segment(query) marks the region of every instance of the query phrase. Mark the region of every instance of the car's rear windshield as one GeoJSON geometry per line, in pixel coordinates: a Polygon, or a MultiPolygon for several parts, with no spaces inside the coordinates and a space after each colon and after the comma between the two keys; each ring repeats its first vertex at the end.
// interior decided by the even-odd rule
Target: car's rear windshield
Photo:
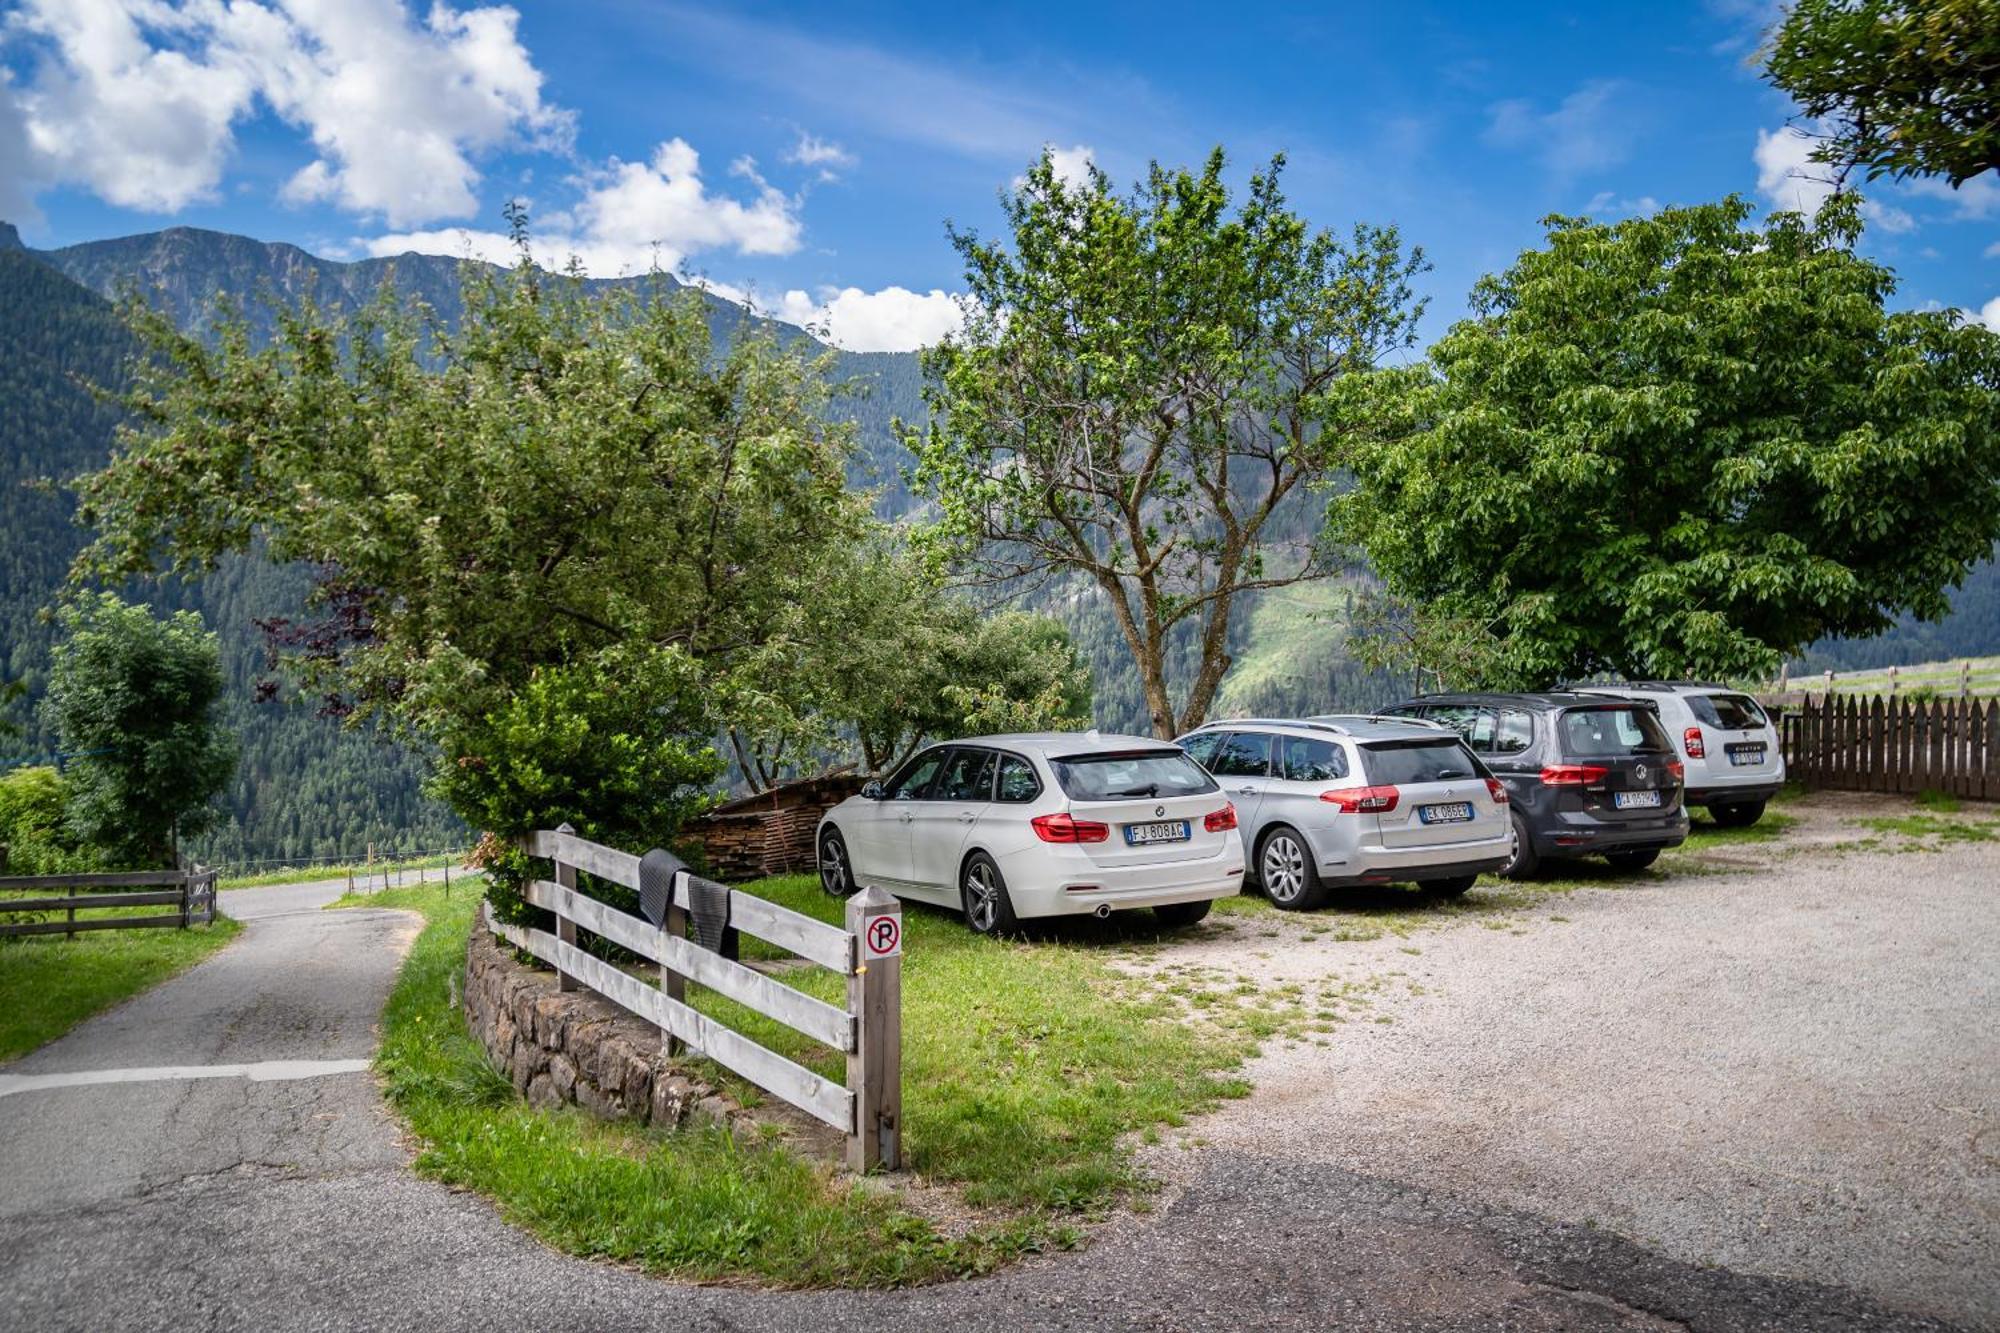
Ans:
{"type": "Polygon", "coordinates": [[[1564,756],[1572,758],[1617,757],[1670,750],[1671,746],[1654,710],[1648,707],[1614,707],[1571,708],[1561,714],[1557,728],[1564,756]]]}
{"type": "Polygon", "coordinates": [[[1052,759],[1050,764],[1063,790],[1072,800],[1095,801],[1129,798],[1153,798],[1199,794],[1217,790],[1216,784],[1202,768],[1178,750],[1161,750],[1075,755],[1052,759]]]}
{"type": "Polygon", "coordinates": [[[1400,785],[1468,779],[1482,775],[1478,762],[1456,737],[1410,741],[1365,743],[1361,746],[1364,775],[1370,785],[1400,785]]]}
{"type": "Polygon", "coordinates": [[[1753,698],[1739,694],[1689,695],[1687,702],[1698,720],[1706,725],[1724,729],[1746,729],[1759,728],[1768,724],[1767,716],[1753,698]]]}

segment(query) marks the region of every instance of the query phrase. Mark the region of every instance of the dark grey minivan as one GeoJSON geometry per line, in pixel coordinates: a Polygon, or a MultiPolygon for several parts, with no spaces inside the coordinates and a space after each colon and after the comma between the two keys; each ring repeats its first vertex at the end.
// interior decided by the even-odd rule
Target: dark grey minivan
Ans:
{"type": "Polygon", "coordinates": [[[1502,873],[1516,878],[1531,876],[1542,861],[1601,855],[1616,868],[1634,870],[1653,864],[1662,850],[1683,843],[1690,827],[1683,802],[1684,768],[1652,702],[1565,691],[1521,694],[1477,693],[1420,696],[1382,710],[1385,714],[1416,717],[1451,727],[1507,788],[1514,827],[1514,852],[1502,873]]]}

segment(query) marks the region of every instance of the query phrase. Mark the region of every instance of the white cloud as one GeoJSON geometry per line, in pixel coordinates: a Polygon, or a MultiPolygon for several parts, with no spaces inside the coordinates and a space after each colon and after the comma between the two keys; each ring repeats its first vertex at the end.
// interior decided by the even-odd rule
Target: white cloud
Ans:
{"type": "Polygon", "coordinates": [[[1527,99],[1510,99],[1489,106],[1489,123],[1484,138],[1489,144],[1510,149],[1535,150],[1546,167],[1559,175],[1576,175],[1620,164],[1630,156],[1637,136],[1637,124],[1625,106],[1627,86],[1619,80],[1593,80],[1563,99],[1555,111],[1543,112],[1527,99]]]}
{"type": "Polygon", "coordinates": [[[1990,330],[2000,334],[2000,297],[1995,297],[1984,305],[1977,314],[1971,316],[1990,330]]]}
{"type": "Polygon", "coordinates": [[[792,164],[816,168],[822,181],[837,180],[840,172],[851,168],[859,162],[856,156],[837,143],[823,139],[801,130],[795,145],[785,156],[785,161],[792,164]]]}
{"type": "Polygon", "coordinates": [[[1871,226],[1891,234],[1904,234],[1914,231],[1918,224],[1914,216],[1907,211],[1892,205],[1871,200],[1863,200],[1861,207],[1862,218],[1871,226]]]}
{"type": "MultiPolygon", "coordinates": [[[[1086,145],[1076,145],[1066,148],[1051,143],[1044,145],[1042,151],[1049,159],[1054,176],[1067,192],[1080,193],[1093,187],[1092,169],[1095,165],[1094,150],[1086,145]]],[[[1018,191],[1027,184],[1028,176],[1024,173],[1012,177],[1011,187],[1018,191]]]]}
{"type": "Polygon", "coordinates": [[[852,287],[843,289],[821,288],[817,300],[801,290],[787,290],[782,300],[764,311],[772,317],[808,328],[838,347],[857,352],[903,352],[934,344],[960,327],[964,318],[957,298],[937,289],[921,294],[896,285],[871,293],[852,287]]]}
{"type": "Polygon", "coordinates": [[[2000,241],[1996,241],[1987,247],[1983,253],[1984,257],[1989,258],[2000,258],[2000,241]]]}
{"type": "MultiPolygon", "coordinates": [[[[798,250],[803,232],[794,200],[764,182],[749,159],[739,159],[731,173],[750,179],[755,193],[747,200],[710,192],[701,177],[698,153],[677,137],[660,145],[648,162],[613,162],[582,177],[583,197],[569,212],[545,216],[533,230],[534,248],[541,261],[559,268],[573,255],[591,275],[607,276],[646,271],[654,266],[671,271],[696,252],[726,248],[748,255],[784,255],[798,250]]],[[[413,251],[471,256],[501,263],[511,262],[516,254],[509,238],[498,232],[451,228],[387,234],[358,242],[370,254],[381,256],[413,251]]]]}
{"type": "Polygon", "coordinates": [[[1824,201],[1835,192],[1831,166],[1811,161],[1810,157],[1816,140],[1789,125],[1773,132],[1759,131],[1753,158],[1758,169],[1758,188],[1776,209],[1814,215],[1824,201]]]}
{"type": "Polygon", "coordinates": [[[503,5],[459,10],[438,2],[418,24],[397,0],[194,0],[177,8],[151,0],[29,0],[8,24],[9,36],[29,38],[38,54],[32,77],[15,93],[31,142],[49,177],[83,184],[112,204],[168,212],[214,194],[234,143],[235,127],[262,106],[306,132],[319,156],[293,175],[283,194],[294,201],[327,201],[403,225],[474,212],[478,155],[516,141],[564,147],[573,129],[571,114],[541,100],[542,78],[518,38],[516,11],[503,5]]]}
{"type": "Polygon", "coordinates": [[[1958,220],[1984,220],[2000,212],[2000,180],[1996,180],[1994,173],[1986,173],[1968,180],[1955,189],[1946,180],[1936,177],[1919,177],[1905,181],[1904,188],[1909,195],[1948,201],[1955,205],[1954,218],[1958,220]]]}
{"type": "Polygon", "coordinates": [[[1649,215],[1658,211],[1661,205],[1655,197],[1646,194],[1635,198],[1618,196],[1614,191],[1598,191],[1585,206],[1584,214],[1600,216],[1634,216],[1649,215]]]}

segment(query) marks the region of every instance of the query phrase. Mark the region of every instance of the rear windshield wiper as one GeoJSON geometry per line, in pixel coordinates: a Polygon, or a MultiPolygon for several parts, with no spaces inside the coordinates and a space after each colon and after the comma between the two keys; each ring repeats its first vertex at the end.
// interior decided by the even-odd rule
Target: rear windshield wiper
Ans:
{"type": "Polygon", "coordinates": [[[1158,784],[1149,784],[1148,785],[1107,793],[1113,797],[1127,797],[1138,796],[1153,797],[1158,795],[1158,784]]]}

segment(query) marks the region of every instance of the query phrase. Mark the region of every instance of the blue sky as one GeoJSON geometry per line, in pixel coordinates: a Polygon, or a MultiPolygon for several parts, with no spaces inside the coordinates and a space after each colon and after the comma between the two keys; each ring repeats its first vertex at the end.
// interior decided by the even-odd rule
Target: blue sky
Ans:
{"type": "MultiPolygon", "coordinates": [[[[1815,199],[1814,183],[1787,172],[1805,147],[1782,131],[1792,110],[1748,63],[1772,7],[1761,0],[1520,6],[1483,3],[955,6],[882,4],[693,6],[648,1],[415,7],[392,0],[23,0],[0,9],[0,212],[43,248],[183,223],[290,241],[325,255],[497,252],[505,201],[527,201],[544,255],[578,253],[595,273],[682,267],[858,349],[914,347],[950,325],[960,274],[943,222],[993,227],[997,195],[1046,145],[1066,164],[1090,157],[1124,185],[1152,160],[1193,165],[1219,142],[1242,174],[1282,150],[1293,203],[1318,225],[1393,221],[1432,257],[1430,336],[1462,312],[1470,283],[1536,241],[1547,212],[1613,216],[1740,192],[1766,204],[1815,199]]],[[[1867,249],[1899,270],[1904,304],[1961,307],[2000,327],[2000,186],[1991,173],[1954,194],[1935,182],[1874,188],[1867,249]]]]}

